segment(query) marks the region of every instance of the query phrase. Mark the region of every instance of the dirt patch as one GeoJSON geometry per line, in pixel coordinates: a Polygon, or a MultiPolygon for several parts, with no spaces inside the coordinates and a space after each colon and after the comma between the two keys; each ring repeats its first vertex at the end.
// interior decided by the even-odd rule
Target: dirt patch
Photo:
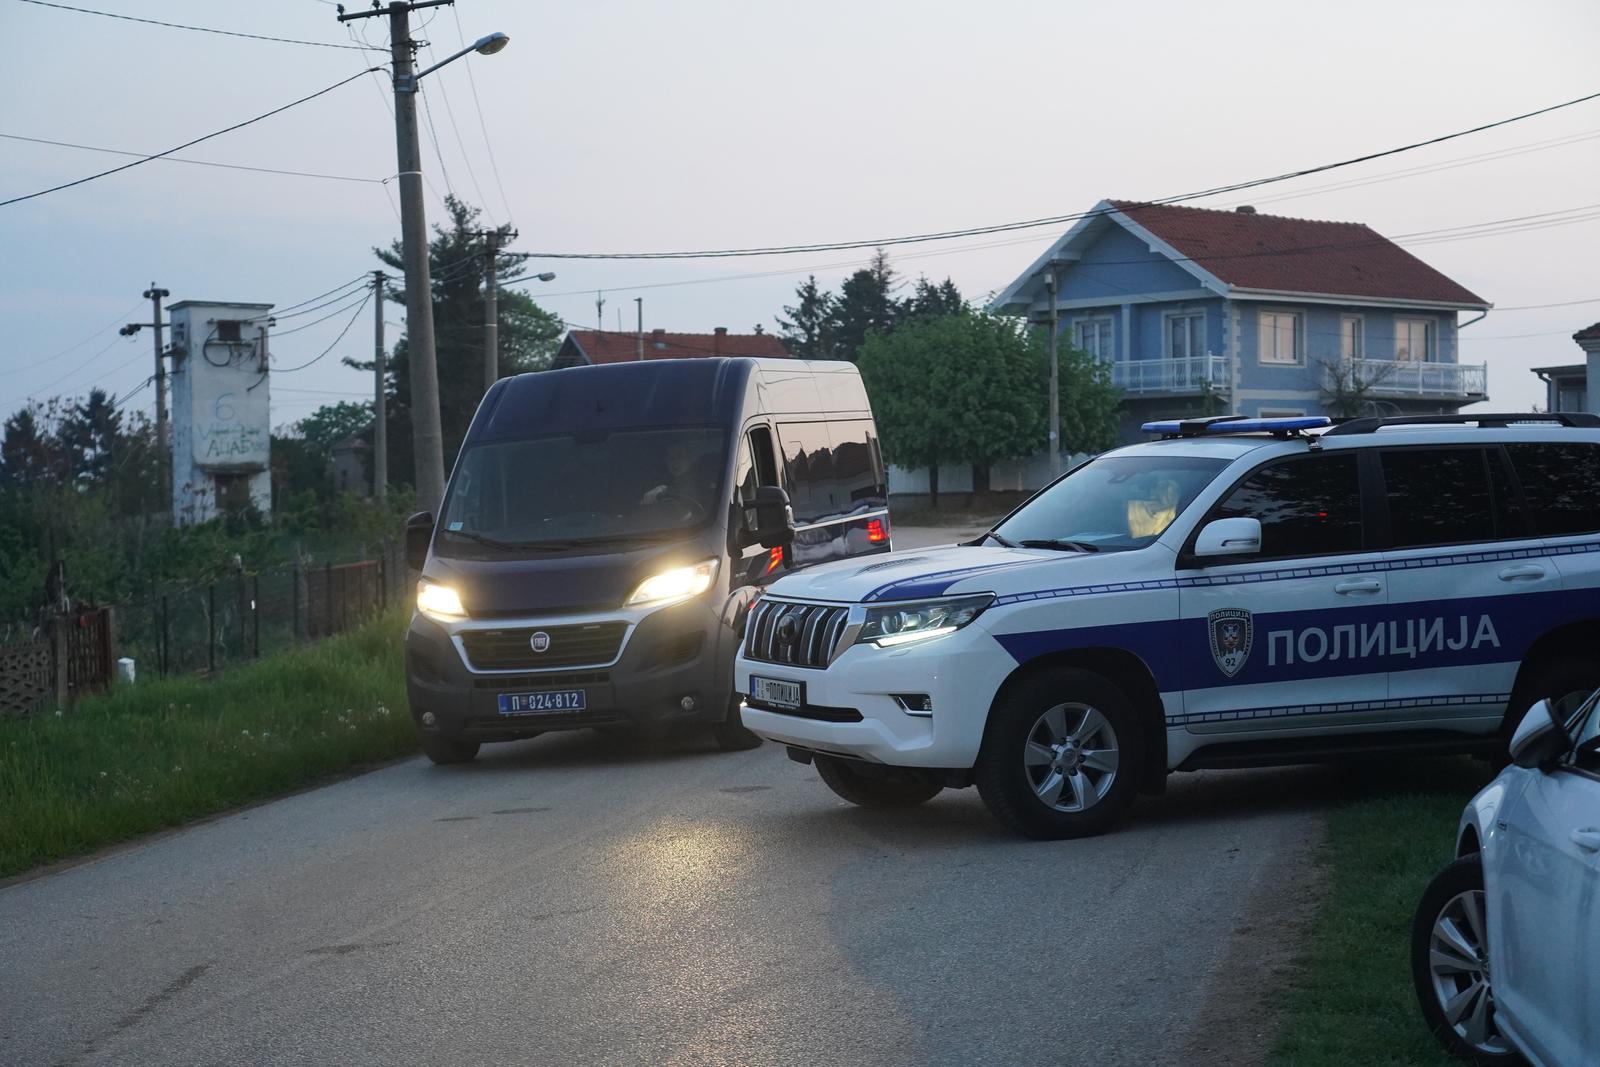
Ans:
{"type": "Polygon", "coordinates": [[[1280,1029],[1282,1010],[1276,998],[1294,977],[1307,937],[1329,886],[1329,871],[1323,859],[1324,823],[1319,819],[1315,832],[1282,851],[1263,871],[1261,879],[1248,898],[1223,959],[1205,983],[1206,992],[1199,1007],[1181,1062],[1188,1067],[1242,1067],[1266,1063],[1280,1029]]]}

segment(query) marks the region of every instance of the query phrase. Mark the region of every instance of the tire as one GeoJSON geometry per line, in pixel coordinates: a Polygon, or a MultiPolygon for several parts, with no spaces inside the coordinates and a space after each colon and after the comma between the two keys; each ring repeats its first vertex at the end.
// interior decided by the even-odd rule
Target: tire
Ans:
{"type": "Polygon", "coordinates": [[[1036,673],[1013,688],[993,709],[974,772],[975,785],[989,810],[1002,823],[1019,834],[1036,839],[1061,839],[1094,835],[1105,831],[1127,811],[1136,798],[1145,740],[1132,703],[1118,687],[1100,675],[1080,669],[1062,668],[1036,673]]]}
{"type": "Polygon", "coordinates": [[[1501,746],[1495,757],[1501,766],[1509,761],[1509,741],[1531,706],[1539,700],[1550,698],[1554,702],[1573,693],[1587,694],[1600,687],[1600,661],[1570,656],[1560,656],[1541,660],[1519,681],[1510,701],[1501,731],[1501,746]]]}
{"type": "Polygon", "coordinates": [[[722,751],[747,751],[760,746],[763,739],[745,727],[740,717],[741,700],[738,694],[730,696],[728,710],[724,718],[713,725],[712,732],[715,742],[722,751]]]}
{"type": "Polygon", "coordinates": [[[858,764],[854,761],[817,754],[812,761],[823,782],[838,796],[855,805],[868,808],[898,808],[915,806],[926,802],[942,791],[943,786],[913,772],[871,764],[858,764]]]}
{"type": "Polygon", "coordinates": [[[1484,886],[1480,855],[1474,854],[1456,860],[1441,870],[1424,891],[1413,920],[1411,939],[1411,964],[1414,987],[1424,1021],[1444,1049],[1451,1055],[1480,1067],[1500,1067],[1524,1062],[1494,1025],[1494,1011],[1483,906],[1484,886]]]}
{"type": "Polygon", "coordinates": [[[420,739],[423,752],[435,765],[459,764],[473,762],[480,749],[480,742],[432,734],[421,734],[420,739]]]}

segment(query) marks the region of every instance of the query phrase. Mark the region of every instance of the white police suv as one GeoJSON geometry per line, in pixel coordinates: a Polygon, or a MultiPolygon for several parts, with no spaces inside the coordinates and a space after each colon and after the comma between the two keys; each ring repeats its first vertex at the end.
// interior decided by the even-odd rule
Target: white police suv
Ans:
{"type": "Polygon", "coordinates": [[[1600,685],[1600,417],[1566,414],[1351,419],[1214,419],[1147,424],[1161,439],[1108,452],[1069,471],[972,543],[815,567],[778,580],[750,611],[736,669],[745,726],[813,765],[836,794],[861,805],[919,804],[945,788],[974,784],[999,820],[1029,837],[1070,837],[1103,831],[1143,792],[1160,792],[1169,770],[1280,764],[1371,752],[1503,752],[1511,728],[1536,699],[1600,685]]]}

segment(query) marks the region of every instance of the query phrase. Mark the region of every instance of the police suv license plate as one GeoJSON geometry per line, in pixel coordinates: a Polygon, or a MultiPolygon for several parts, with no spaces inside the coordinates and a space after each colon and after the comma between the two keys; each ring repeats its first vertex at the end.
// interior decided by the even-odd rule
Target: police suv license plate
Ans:
{"type": "Polygon", "coordinates": [[[559,690],[522,693],[503,693],[498,695],[498,708],[501,715],[523,715],[572,712],[586,710],[586,692],[582,690],[559,690]]]}
{"type": "Polygon", "coordinates": [[[804,704],[804,686],[802,682],[770,678],[752,675],[750,679],[750,699],[758,703],[788,709],[798,709],[804,704]]]}

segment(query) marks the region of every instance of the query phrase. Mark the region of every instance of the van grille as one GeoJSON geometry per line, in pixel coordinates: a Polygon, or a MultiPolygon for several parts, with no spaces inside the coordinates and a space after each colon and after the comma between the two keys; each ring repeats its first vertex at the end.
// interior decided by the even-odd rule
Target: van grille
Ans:
{"type": "Polygon", "coordinates": [[[760,661],[820,669],[828,667],[834,649],[847,626],[849,610],[848,606],[803,604],[763,598],[752,609],[747,622],[745,650],[748,658],[760,661]]]}
{"type": "Polygon", "coordinates": [[[462,630],[459,635],[471,666],[478,670],[528,670],[608,665],[616,659],[628,624],[621,621],[557,626],[462,630]],[[542,653],[533,650],[533,636],[539,633],[548,635],[548,645],[542,653]]]}

